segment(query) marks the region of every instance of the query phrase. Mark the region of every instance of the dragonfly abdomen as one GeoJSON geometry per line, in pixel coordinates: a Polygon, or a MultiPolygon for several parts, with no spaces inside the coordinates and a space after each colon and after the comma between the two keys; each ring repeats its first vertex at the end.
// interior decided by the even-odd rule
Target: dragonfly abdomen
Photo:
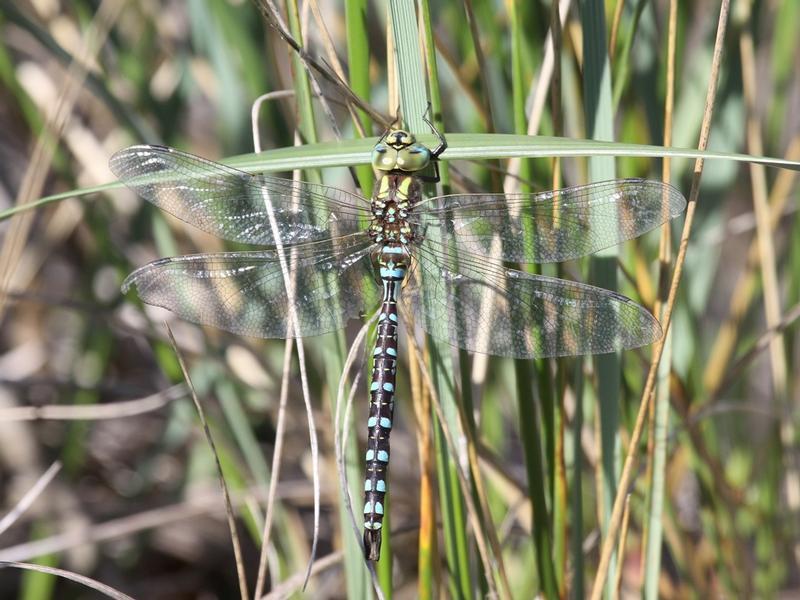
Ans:
{"type": "Polygon", "coordinates": [[[378,254],[378,266],[383,288],[383,299],[378,317],[377,338],[373,353],[373,369],[370,390],[370,402],[366,459],[364,522],[364,534],[365,554],[368,560],[378,560],[380,555],[381,533],[384,510],[384,500],[387,489],[387,472],[390,453],[389,438],[393,423],[394,396],[396,379],[398,326],[397,295],[407,272],[408,254],[401,245],[385,245],[378,254]]]}

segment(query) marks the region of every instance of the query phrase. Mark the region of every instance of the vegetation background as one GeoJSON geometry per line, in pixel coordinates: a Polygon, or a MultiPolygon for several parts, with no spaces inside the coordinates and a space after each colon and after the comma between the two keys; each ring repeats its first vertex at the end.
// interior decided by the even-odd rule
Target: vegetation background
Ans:
{"type": "MultiPolygon", "coordinates": [[[[297,359],[285,363],[285,342],[246,339],[189,324],[119,293],[125,274],[157,256],[222,250],[224,244],[167,216],[124,189],[107,189],[109,155],[133,143],[163,143],[213,159],[253,152],[250,106],[261,93],[287,90],[264,103],[257,123],[266,148],[335,139],[335,130],[315,99],[298,57],[253,3],[241,0],[0,2],[0,477],[0,560],[35,563],[85,575],[136,598],[230,598],[239,595],[238,562],[253,593],[277,432],[285,428],[264,592],[320,598],[367,597],[374,586],[352,533],[336,474],[334,415],[344,360],[358,329],[306,341],[306,366],[320,449],[321,522],[314,575],[301,593],[313,535],[313,469],[297,359]],[[168,320],[187,361],[235,507],[242,556],[235,560],[214,460],[162,320],[168,320]],[[49,195],[49,201],[11,217],[12,207],[49,195]],[[284,426],[278,424],[282,380],[288,393],[284,426]]],[[[673,319],[654,395],[644,406],[644,436],[635,429],[653,347],[602,360],[562,359],[529,363],[445,355],[433,344],[421,370],[413,355],[402,358],[391,473],[391,533],[375,577],[386,597],[585,596],[594,584],[608,596],[685,597],[795,597],[800,591],[800,456],[798,447],[800,243],[795,172],[718,159],[704,165],[684,261],[675,255],[680,226],[651,234],[599,262],[580,261],[544,272],[608,284],[673,319]],[[618,485],[630,439],[635,441],[628,485],[618,485]],[[666,294],[675,263],[684,267],[676,299],[666,294]],[[603,561],[602,544],[620,539],[619,550],[603,561]],[[614,497],[625,512],[612,517],[614,497]]],[[[385,115],[427,96],[407,89],[402,64],[415,49],[437,59],[424,73],[444,132],[540,134],[696,149],[708,123],[710,150],[800,159],[800,4],[794,0],[737,0],[717,1],[561,0],[563,25],[554,27],[554,1],[470,0],[419,5],[423,36],[402,37],[388,23],[401,1],[287,1],[286,27],[310,54],[335,71],[337,55],[356,94],[385,115]],[[712,62],[721,9],[725,27],[718,70],[712,62]],[[706,113],[708,82],[718,82],[711,120],[706,113]],[[559,60],[552,61],[553,30],[559,60]]],[[[498,189],[518,173],[524,190],[576,184],[596,175],[667,177],[689,197],[696,162],[627,156],[610,162],[603,154],[632,154],[628,146],[593,146],[548,140],[550,151],[590,157],[448,163],[451,188],[498,189]]],[[[32,569],[0,569],[0,598],[93,598],[84,585],[32,569]]],[[[366,393],[361,376],[347,453],[354,488],[358,488],[366,393]]],[[[343,139],[360,137],[338,89],[322,81],[343,139]]],[[[314,162],[299,150],[239,159],[254,169],[274,167],[270,157],[285,157],[306,168],[314,162]]],[[[343,187],[354,185],[345,168],[303,173],[343,187]]],[[[471,156],[479,156],[483,144],[502,144],[501,137],[474,137],[471,156]]],[[[346,164],[344,147],[325,146],[333,164],[346,164]]],[[[385,126],[357,113],[369,137],[385,126]]],[[[371,172],[356,173],[367,195],[371,172]]],[[[353,145],[363,158],[372,141],[353,145]]]]}

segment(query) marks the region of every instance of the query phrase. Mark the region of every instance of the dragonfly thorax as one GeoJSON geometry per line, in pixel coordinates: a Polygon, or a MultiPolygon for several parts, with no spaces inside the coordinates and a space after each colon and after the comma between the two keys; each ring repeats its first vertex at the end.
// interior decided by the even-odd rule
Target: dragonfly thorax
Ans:
{"type": "Polygon", "coordinates": [[[421,200],[420,184],[413,176],[396,174],[387,174],[380,178],[376,185],[375,191],[371,203],[371,210],[374,217],[369,229],[369,234],[377,243],[392,242],[406,244],[414,240],[415,234],[413,225],[409,218],[414,206],[421,200]]]}

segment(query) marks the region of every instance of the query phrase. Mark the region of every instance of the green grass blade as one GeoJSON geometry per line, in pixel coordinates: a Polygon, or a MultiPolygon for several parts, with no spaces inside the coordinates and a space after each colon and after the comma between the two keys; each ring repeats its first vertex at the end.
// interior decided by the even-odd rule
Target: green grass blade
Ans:
{"type": "Polygon", "coordinates": [[[540,424],[536,416],[536,404],[531,385],[535,378],[533,369],[528,361],[515,361],[516,389],[517,393],[520,434],[524,452],[529,491],[533,513],[533,534],[537,566],[541,587],[546,598],[558,598],[558,584],[552,557],[552,534],[548,508],[546,491],[549,480],[547,476],[543,455],[545,443],[540,431],[540,424]]]}
{"type": "MultiPolygon", "coordinates": [[[[535,158],[600,156],[613,157],[625,156],[659,158],[665,157],[719,159],[760,164],[800,171],[800,162],[780,158],[760,157],[744,154],[685,148],[668,148],[661,146],[545,136],[532,136],[508,134],[475,134],[451,133],[447,136],[449,149],[442,155],[443,160],[462,160],[521,157],[535,158]]],[[[266,171],[287,171],[295,168],[324,167],[369,164],[372,149],[377,141],[376,137],[338,142],[330,142],[271,150],[260,153],[237,156],[226,160],[226,164],[251,172],[266,171]]],[[[433,135],[422,134],[417,137],[424,143],[435,143],[433,135]]]]}
{"type": "Polygon", "coordinates": [[[631,64],[631,51],[642,13],[647,4],[646,0],[637,0],[632,21],[623,40],[623,45],[622,50],[616,62],[616,74],[613,87],[613,107],[617,107],[628,80],[631,64]]]}
{"type": "MultiPolygon", "coordinates": [[[[371,91],[369,71],[370,59],[370,53],[367,16],[368,5],[367,0],[345,0],[345,10],[349,83],[352,90],[366,102],[369,102],[371,91]]],[[[366,165],[356,168],[356,173],[361,189],[367,195],[372,187],[374,178],[371,166],[366,165]]],[[[367,114],[362,110],[356,109],[359,121],[367,135],[371,130],[371,122],[367,114]]]]}
{"type": "MultiPolygon", "coordinates": [[[[23,572],[21,579],[21,584],[18,597],[21,600],[44,600],[55,597],[53,594],[55,586],[58,582],[58,578],[53,575],[34,570],[27,570],[23,572]]],[[[47,567],[57,567],[59,563],[59,557],[54,554],[49,554],[37,558],[35,562],[39,565],[47,567]]],[[[31,536],[31,539],[36,539],[43,536],[49,527],[37,521],[33,524],[31,536]]]]}
{"type": "MultiPolygon", "coordinates": [[[[447,135],[449,147],[444,156],[444,160],[522,157],[555,157],[610,156],[696,158],[714,159],[761,164],[771,167],[800,171],[800,162],[781,158],[751,156],[745,154],[663,147],[652,145],[631,144],[542,136],[528,136],[505,134],[456,134],[447,135]]],[[[327,142],[269,150],[256,154],[252,153],[226,158],[224,163],[248,172],[285,172],[296,168],[306,169],[369,164],[372,149],[377,141],[375,137],[335,142],[327,142]]],[[[0,221],[19,213],[73,197],[78,197],[123,187],[123,183],[115,182],[45,196],[34,202],[0,211],[0,221]]],[[[422,142],[433,142],[433,136],[420,135],[422,142]]]]}
{"type": "Polygon", "coordinates": [[[396,62],[400,103],[403,121],[410,130],[415,133],[428,132],[427,127],[422,119],[427,107],[427,98],[426,85],[419,42],[419,35],[415,7],[415,3],[406,1],[392,0],[389,4],[394,40],[395,54],[394,58],[396,62]]]}
{"type": "MultiPolygon", "coordinates": [[[[648,535],[646,550],[644,576],[644,599],[653,600],[658,599],[658,586],[661,563],[662,541],[663,531],[662,524],[665,488],[667,439],[669,412],[669,382],[671,362],[663,359],[659,367],[659,381],[655,406],[654,449],[653,465],[649,493],[650,497],[649,520],[647,525],[648,535]]],[[[670,356],[672,343],[672,329],[667,335],[664,352],[666,356],[670,356]]]]}
{"type": "MultiPolygon", "coordinates": [[[[554,402],[551,375],[546,361],[514,360],[514,369],[516,381],[520,434],[523,446],[532,512],[533,536],[539,583],[547,598],[558,597],[559,579],[553,559],[554,541],[552,519],[555,457],[554,452],[554,402]],[[537,383],[539,391],[539,419],[536,414],[537,404],[533,386],[537,383]]],[[[512,38],[511,46],[512,103],[514,132],[524,135],[528,128],[525,101],[527,87],[523,73],[523,40],[524,34],[519,12],[523,8],[518,1],[508,3],[512,38]]],[[[520,165],[519,174],[523,181],[531,180],[531,165],[529,160],[523,160],[520,165]]],[[[523,184],[520,191],[529,191],[530,185],[523,184]]],[[[531,272],[539,272],[539,268],[531,266],[527,268],[531,272]]],[[[535,230],[525,232],[525,236],[535,236],[535,230]]]]}
{"type": "MultiPolygon", "coordinates": [[[[427,132],[428,128],[423,119],[427,106],[427,98],[417,22],[413,3],[402,0],[393,0],[389,3],[396,55],[398,83],[403,121],[413,133],[427,132]]],[[[451,461],[457,459],[450,456],[440,430],[441,424],[436,424],[436,446],[440,496],[446,553],[452,575],[450,582],[453,597],[468,597],[472,595],[469,558],[469,550],[467,545],[464,506],[456,473],[451,461]]],[[[458,429],[458,411],[455,403],[452,356],[449,347],[429,339],[431,362],[431,372],[443,413],[453,431],[458,429]]]]}
{"type": "MultiPolygon", "coordinates": [[[[601,0],[584,0],[581,4],[581,20],[583,31],[584,65],[583,73],[584,95],[584,108],[587,126],[587,135],[594,139],[609,141],[613,139],[613,127],[614,117],[611,92],[611,73],[607,50],[604,4],[601,0]]],[[[620,352],[597,356],[595,362],[597,372],[602,464],[601,475],[603,514],[601,528],[605,536],[614,534],[607,529],[617,488],[617,481],[620,467],[619,410],[621,379],[620,352]]],[[[611,248],[598,253],[591,260],[594,284],[607,289],[617,289],[617,248],[611,248]]],[[[592,156],[589,160],[589,181],[611,180],[615,178],[614,159],[607,156],[592,156]]],[[[611,598],[614,593],[614,578],[608,577],[606,588],[606,597],[611,598]]],[[[616,561],[613,556],[609,566],[610,573],[616,570],[616,561]]]]}
{"type": "MultiPolygon", "coordinates": [[[[436,128],[441,132],[445,131],[442,112],[442,102],[438,72],[438,68],[430,9],[428,0],[418,0],[420,15],[420,24],[424,41],[425,60],[428,72],[428,78],[432,113],[430,117],[436,128]]],[[[441,567],[440,555],[432,550],[436,548],[436,539],[421,539],[418,558],[419,579],[417,589],[418,594],[421,599],[431,599],[436,597],[439,587],[441,567]]],[[[439,165],[441,189],[448,190],[449,182],[449,170],[446,162],[439,165]]],[[[439,438],[441,434],[438,424],[434,424],[434,450],[438,466],[438,462],[443,455],[440,450],[439,438]]],[[[435,419],[435,411],[431,411],[429,418],[435,419]]],[[[423,502],[428,499],[420,497],[423,502]]],[[[440,473],[444,473],[443,469],[439,469],[440,473]]],[[[432,489],[427,491],[432,494],[432,489]]],[[[434,514],[429,516],[434,519],[434,514]]]]}
{"type": "Polygon", "coordinates": [[[571,592],[573,598],[584,598],[586,594],[584,588],[584,555],[583,548],[584,538],[583,515],[583,455],[582,438],[584,419],[584,396],[583,392],[584,380],[583,365],[585,360],[578,360],[575,365],[573,376],[573,387],[575,398],[575,410],[571,427],[572,441],[572,477],[569,491],[570,507],[570,547],[572,576],[571,592]]]}
{"type": "MultiPolygon", "coordinates": [[[[423,131],[424,125],[422,118],[425,112],[427,102],[426,98],[424,72],[422,68],[422,58],[418,41],[419,37],[414,3],[394,0],[389,3],[389,24],[392,30],[395,54],[387,59],[394,60],[398,79],[397,83],[399,91],[402,122],[413,132],[423,131]]],[[[391,570],[387,567],[380,572],[384,588],[391,588],[391,570]]],[[[384,543],[385,549],[382,553],[381,562],[389,565],[391,561],[391,544],[384,543]]],[[[408,401],[404,406],[411,407],[408,401]]]]}
{"type": "Polygon", "coordinates": [[[265,459],[246,412],[238,393],[231,381],[220,377],[215,386],[216,394],[228,425],[249,469],[251,477],[261,485],[268,486],[270,477],[269,465],[265,459]]]}

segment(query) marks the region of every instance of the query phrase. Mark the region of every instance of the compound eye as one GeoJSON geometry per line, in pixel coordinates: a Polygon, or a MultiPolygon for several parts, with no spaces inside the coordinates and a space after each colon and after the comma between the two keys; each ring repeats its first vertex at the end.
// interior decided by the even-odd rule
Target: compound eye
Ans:
{"type": "Polygon", "coordinates": [[[390,153],[387,147],[376,146],[373,150],[371,157],[372,166],[377,169],[383,171],[387,171],[395,168],[396,159],[397,159],[395,151],[390,153]]]}
{"type": "Polygon", "coordinates": [[[399,153],[397,163],[400,168],[405,171],[418,171],[423,169],[430,163],[430,153],[427,148],[419,146],[414,146],[399,153]]]}

